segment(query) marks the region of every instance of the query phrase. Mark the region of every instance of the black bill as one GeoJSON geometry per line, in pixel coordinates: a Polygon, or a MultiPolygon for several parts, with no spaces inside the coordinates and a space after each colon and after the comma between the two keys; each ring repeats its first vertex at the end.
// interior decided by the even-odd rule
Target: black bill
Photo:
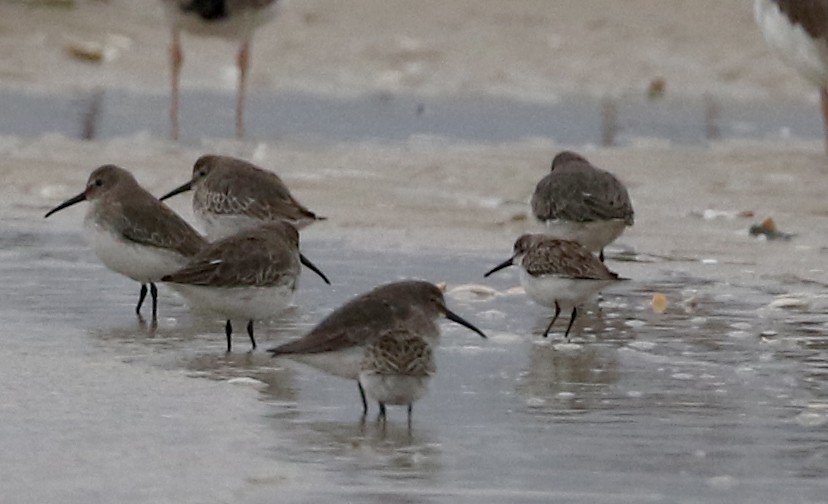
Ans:
{"type": "Polygon", "coordinates": [[[51,215],[59,211],[82,201],[86,200],[85,192],[83,192],[65,201],[45,214],[44,218],[47,218],[51,215]]]}
{"type": "Polygon", "coordinates": [[[300,252],[300,262],[305,266],[314,272],[323,279],[326,284],[330,285],[330,282],[326,276],[309,260],[302,254],[300,252]]]}

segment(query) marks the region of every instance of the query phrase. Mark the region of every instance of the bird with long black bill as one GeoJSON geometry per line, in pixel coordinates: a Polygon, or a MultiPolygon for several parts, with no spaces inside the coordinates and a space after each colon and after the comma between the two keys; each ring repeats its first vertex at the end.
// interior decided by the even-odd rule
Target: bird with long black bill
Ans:
{"type": "Polygon", "coordinates": [[[90,202],[84,221],[85,233],[97,256],[107,268],[141,283],[139,298],[135,311],[140,317],[140,310],[149,290],[152,300],[152,315],[154,320],[157,316],[157,288],[155,284],[164,276],[179,269],[207,245],[206,240],[172,210],[141,187],[131,173],[124,169],[113,165],[104,165],[94,170],[89,177],[84,191],[62,203],[48,212],[45,217],[83,201],[90,202]]]}
{"type": "Polygon", "coordinates": [[[161,201],[184,192],[194,190],[192,204],[194,214],[204,227],[209,238],[214,240],[228,236],[242,230],[256,227],[264,223],[275,221],[287,221],[299,229],[316,221],[325,220],[298,202],[278,175],[246,161],[234,157],[214,155],[203,155],[195,162],[190,180],[162,196],[161,201]]]}
{"type": "Polygon", "coordinates": [[[298,286],[302,264],[318,275],[326,284],[330,285],[328,278],[299,251],[299,232],[288,222],[272,222],[252,229],[248,229],[212,243],[207,246],[180,269],[165,276],[161,280],[184,296],[193,308],[218,314],[226,319],[225,328],[227,352],[232,350],[232,319],[247,321],[247,332],[253,349],[257,348],[253,326],[255,320],[271,319],[277,316],[289,305],[298,286]]]}
{"type": "Polygon", "coordinates": [[[561,240],[547,235],[533,234],[525,234],[517,239],[513,248],[513,255],[484,274],[485,277],[513,265],[519,266],[520,282],[529,297],[539,305],[556,309],[554,315],[542,335],[546,337],[563,309],[571,307],[571,317],[565,333],[567,341],[578,312],[577,307],[605,287],[622,280],[617,274],[611,271],[591,252],[575,241],[561,240]]]}
{"type": "Polygon", "coordinates": [[[366,395],[379,403],[379,419],[386,419],[386,405],[407,405],[409,426],[411,421],[413,403],[425,395],[431,378],[436,371],[434,351],[439,342],[441,332],[436,319],[443,317],[464,326],[486,339],[484,333],[448,308],[441,290],[433,284],[424,281],[408,280],[383,285],[353,299],[334,311],[303,337],[269,350],[275,356],[284,356],[314,367],[327,373],[357,382],[363,408],[363,416],[367,414],[368,406],[366,395]]]}

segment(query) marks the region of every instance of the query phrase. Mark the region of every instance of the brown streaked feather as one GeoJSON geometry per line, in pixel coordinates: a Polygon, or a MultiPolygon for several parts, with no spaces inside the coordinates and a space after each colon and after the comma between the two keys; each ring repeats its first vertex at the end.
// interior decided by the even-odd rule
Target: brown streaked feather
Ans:
{"type": "Polygon", "coordinates": [[[526,251],[521,264],[531,276],[556,275],[580,279],[610,280],[619,278],[617,274],[609,270],[598,258],[577,242],[567,240],[563,240],[537,235],[534,244],[526,251]]]}
{"type": "Polygon", "coordinates": [[[295,282],[300,270],[298,243],[298,234],[293,227],[285,223],[275,223],[248,230],[210,244],[192,259],[190,263],[179,271],[164,277],[163,281],[182,284],[217,287],[262,287],[278,285],[286,281],[295,282]],[[279,226],[286,226],[284,232],[279,226]]]}
{"type": "Polygon", "coordinates": [[[430,344],[418,335],[406,330],[396,330],[388,333],[378,339],[366,348],[365,355],[361,365],[361,370],[369,370],[377,374],[384,375],[429,376],[436,372],[436,366],[434,361],[432,348],[430,344]]]}
{"type": "Polygon", "coordinates": [[[543,221],[558,219],[577,222],[587,222],[600,220],[623,219],[628,226],[634,224],[634,214],[627,189],[614,175],[593,165],[581,157],[573,154],[573,156],[555,160],[552,171],[538,183],[531,199],[531,207],[536,218],[543,221]]]}
{"type": "Polygon", "coordinates": [[[113,213],[107,217],[116,231],[125,239],[143,245],[172,250],[186,257],[192,257],[200,251],[207,245],[207,241],[185,221],[172,210],[140,187],[134,187],[131,191],[139,191],[145,194],[133,194],[114,203],[121,207],[121,211],[113,213]]]}
{"type": "Polygon", "coordinates": [[[432,290],[441,295],[435,286],[426,282],[412,281],[404,281],[382,286],[353,299],[334,311],[305,336],[295,341],[280,346],[272,350],[274,355],[285,354],[318,353],[338,350],[368,344],[405,327],[418,334],[428,336],[439,333],[439,329],[430,315],[423,311],[418,303],[410,301],[433,295],[432,290]]]}
{"type": "Polygon", "coordinates": [[[131,173],[124,169],[113,165],[104,165],[93,171],[89,180],[104,181],[106,190],[99,194],[100,201],[94,205],[95,218],[108,226],[126,240],[142,245],[160,248],[176,252],[186,257],[191,257],[200,251],[207,243],[205,239],[179,216],[140,185],[131,173]]]}
{"type": "Polygon", "coordinates": [[[206,208],[217,214],[231,214],[242,213],[261,220],[274,220],[281,219],[294,220],[308,219],[315,220],[319,218],[295,199],[279,176],[272,172],[260,168],[243,160],[226,156],[206,156],[202,159],[211,166],[210,172],[196,190],[195,198],[206,208]]]}

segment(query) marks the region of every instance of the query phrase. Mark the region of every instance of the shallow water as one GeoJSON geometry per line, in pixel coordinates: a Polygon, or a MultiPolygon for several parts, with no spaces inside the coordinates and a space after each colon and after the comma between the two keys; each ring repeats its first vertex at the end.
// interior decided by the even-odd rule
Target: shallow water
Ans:
{"type": "MultiPolygon", "coordinates": [[[[442,142],[501,143],[537,138],[550,139],[561,144],[629,145],[640,139],[656,139],[682,145],[694,145],[726,139],[822,139],[822,126],[814,105],[799,101],[745,101],[721,99],[708,96],[649,100],[635,95],[599,99],[594,97],[574,95],[552,102],[536,102],[493,96],[467,97],[380,93],[343,97],[297,92],[250,95],[246,110],[246,138],[253,140],[317,143],[374,141],[399,142],[418,137],[438,137],[442,142]]],[[[0,91],[0,108],[7,112],[0,117],[0,135],[28,136],[55,133],[78,139],[109,139],[145,132],[160,139],[168,136],[168,95],[119,90],[82,92],[74,95],[28,93],[11,90],[0,91]]],[[[181,94],[181,140],[197,144],[205,138],[231,137],[234,133],[235,98],[231,93],[189,89],[181,94]]]]}
{"type": "Polygon", "coordinates": [[[305,274],[294,308],[280,320],[256,326],[261,349],[301,334],[334,307],[377,284],[409,276],[449,282],[448,305],[489,333],[489,341],[447,321],[430,394],[415,405],[413,429],[407,430],[404,408],[391,408],[385,428],[375,423],[376,405],[363,423],[355,384],[271,359],[261,350],[249,354],[246,334],[237,334],[232,355],[225,355],[221,321],[193,317],[169,289],[161,289],[158,328],[139,322],[132,312],[139,286],[103,269],[77,234],[43,226],[13,225],[1,231],[3,283],[8,287],[2,311],[4,342],[0,372],[4,385],[2,435],[8,444],[0,456],[5,498],[11,502],[38,501],[84,502],[104,496],[123,502],[338,502],[342,500],[381,502],[820,502],[828,489],[828,406],[825,381],[828,357],[822,336],[828,320],[819,303],[793,309],[768,309],[778,289],[761,278],[739,284],[675,272],[682,264],[628,256],[608,263],[630,280],[607,291],[576,321],[571,345],[562,343],[563,320],[546,340],[539,336],[551,315],[521,294],[506,292],[518,283],[516,272],[508,270],[484,282],[481,274],[503,258],[474,251],[447,254],[361,251],[337,241],[305,240],[304,251],[333,281],[332,288],[305,274]],[[653,292],[663,292],[670,302],[665,314],[654,313],[649,304],[653,292]],[[457,286],[470,283],[492,286],[498,294],[476,296],[457,286]]]}

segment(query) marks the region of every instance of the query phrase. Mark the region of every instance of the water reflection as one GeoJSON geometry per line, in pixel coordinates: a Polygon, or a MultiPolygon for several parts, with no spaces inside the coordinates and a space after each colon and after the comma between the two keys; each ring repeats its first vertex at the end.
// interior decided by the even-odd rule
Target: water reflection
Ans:
{"type": "Polygon", "coordinates": [[[605,345],[557,345],[544,341],[539,341],[529,346],[528,367],[521,375],[515,389],[517,393],[525,399],[528,406],[533,412],[543,412],[561,410],[586,410],[594,407],[601,402],[607,392],[606,386],[617,382],[619,378],[619,367],[616,349],[605,345]]]}
{"type": "MultiPolygon", "coordinates": [[[[461,261],[435,254],[411,255],[351,252],[319,246],[318,260],[336,259],[343,288],[331,291],[302,287],[297,297],[297,308],[281,319],[260,325],[261,350],[224,353],[223,321],[194,315],[174,297],[165,304],[156,327],[133,316],[133,284],[89,262],[77,263],[81,248],[47,268],[34,268],[22,254],[11,257],[6,277],[23,292],[8,309],[27,310],[75,327],[105,355],[140,366],[246,387],[261,400],[261,416],[238,418],[239,431],[265,426],[266,434],[238,457],[256,456],[259,449],[272,467],[295,469],[294,478],[319,501],[402,502],[559,501],[563,502],[726,501],[756,502],[819,501],[827,490],[828,360],[824,338],[827,318],[818,304],[788,310],[764,310],[777,292],[763,283],[724,283],[690,274],[656,270],[643,280],[627,282],[584,310],[573,329],[572,344],[566,344],[557,330],[546,339],[538,337],[552,315],[520,295],[497,295],[475,302],[452,299],[454,307],[491,334],[484,342],[448,325],[437,355],[439,371],[427,396],[416,404],[410,430],[404,408],[390,408],[387,423],[376,423],[376,404],[363,422],[355,384],[302,367],[287,367],[262,350],[301,334],[347,297],[398,276],[426,276],[456,281],[471,277],[486,259],[461,261]],[[649,304],[654,292],[663,293],[670,302],[664,313],[656,313],[649,304]],[[364,261],[372,264],[371,275],[362,275],[364,261]]],[[[283,488],[283,479],[251,476],[245,488],[269,503],[283,488]]],[[[516,284],[514,276],[491,283],[501,293],[516,284]]],[[[198,455],[208,462],[228,455],[207,449],[198,455]]],[[[176,417],[189,412],[172,408],[166,412],[176,417]]]]}

